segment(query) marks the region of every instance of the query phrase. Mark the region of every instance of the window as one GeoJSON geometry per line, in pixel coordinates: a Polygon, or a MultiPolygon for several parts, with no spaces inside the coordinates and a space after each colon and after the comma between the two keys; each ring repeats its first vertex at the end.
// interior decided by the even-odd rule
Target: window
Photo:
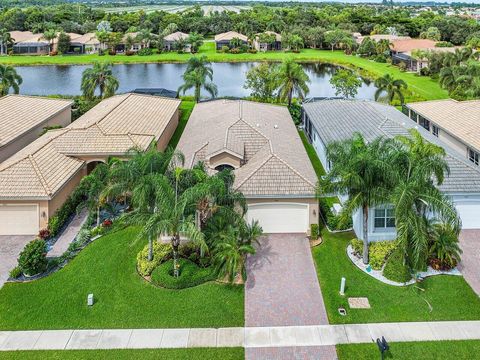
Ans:
{"type": "Polygon", "coordinates": [[[404,105],[402,105],[402,111],[405,115],[409,116],[409,109],[404,105]]]}
{"type": "Polygon", "coordinates": [[[468,156],[469,160],[475,164],[475,165],[479,165],[479,153],[478,153],[471,149],[468,149],[468,156]]]}
{"type": "Polygon", "coordinates": [[[439,128],[437,126],[433,125],[432,126],[432,132],[434,136],[438,137],[439,135],[439,128]]]}
{"type": "Polygon", "coordinates": [[[420,125],[426,129],[426,130],[430,131],[430,121],[421,116],[419,116],[419,125],[420,125]]]}
{"type": "Polygon", "coordinates": [[[417,122],[417,115],[412,109],[410,112],[410,117],[413,121],[417,122]]]}
{"type": "Polygon", "coordinates": [[[374,227],[377,229],[395,228],[395,224],[394,209],[391,207],[386,207],[384,208],[375,208],[374,219],[374,227]]]}

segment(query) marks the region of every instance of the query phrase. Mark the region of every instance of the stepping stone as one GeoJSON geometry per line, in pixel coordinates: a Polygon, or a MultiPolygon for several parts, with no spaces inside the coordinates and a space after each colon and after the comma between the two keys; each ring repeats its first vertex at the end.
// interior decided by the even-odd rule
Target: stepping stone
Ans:
{"type": "Polygon", "coordinates": [[[349,307],[352,309],[369,309],[371,308],[368,298],[364,297],[358,297],[354,298],[348,298],[349,307]]]}

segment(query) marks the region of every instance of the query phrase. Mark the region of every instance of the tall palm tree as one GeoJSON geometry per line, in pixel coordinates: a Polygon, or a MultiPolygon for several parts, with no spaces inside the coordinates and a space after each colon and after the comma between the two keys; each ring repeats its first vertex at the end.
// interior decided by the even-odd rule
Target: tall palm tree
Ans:
{"type": "Polygon", "coordinates": [[[13,89],[14,93],[18,95],[20,87],[23,81],[22,77],[20,76],[12,66],[0,64],[0,96],[4,96],[9,93],[10,89],[13,89]]]}
{"type": "Polygon", "coordinates": [[[287,100],[289,106],[291,105],[294,92],[295,92],[301,100],[309,93],[309,88],[307,84],[311,81],[308,76],[303,69],[301,65],[297,64],[292,58],[288,58],[279,66],[278,77],[278,83],[280,84],[279,91],[279,98],[283,101],[287,100]]]}
{"type": "Polygon", "coordinates": [[[14,40],[11,36],[10,32],[9,32],[5,29],[0,29],[0,55],[6,55],[8,52],[8,47],[14,44],[14,40]]]}
{"type": "Polygon", "coordinates": [[[460,230],[461,226],[459,218],[454,205],[451,200],[436,187],[442,184],[445,176],[449,171],[445,158],[445,154],[443,149],[424,140],[416,130],[412,130],[410,137],[400,136],[395,139],[400,146],[392,160],[392,165],[395,169],[394,174],[394,187],[389,198],[395,209],[395,223],[399,245],[402,250],[404,258],[411,268],[416,271],[424,269],[428,256],[430,236],[431,231],[429,218],[436,218],[442,223],[447,225],[456,231],[460,230]]]}
{"type": "Polygon", "coordinates": [[[377,89],[375,93],[375,100],[378,100],[382,94],[386,93],[387,100],[391,103],[395,97],[398,97],[401,103],[404,104],[404,96],[403,91],[407,89],[407,84],[403,80],[399,79],[395,79],[389,74],[385,74],[384,76],[379,78],[375,80],[375,85],[377,89]]]}
{"type": "Polygon", "coordinates": [[[108,62],[95,62],[92,68],[85,69],[82,75],[81,89],[84,96],[88,99],[93,99],[96,90],[98,87],[100,94],[100,98],[106,98],[114,95],[119,86],[119,82],[113,74],[112,69],[112,64],[108,62]]]}
{"type": "Polygon", "coordinates": [[[52,52],[53,48],[53,42],[57,37],[57,32],[55,29],[51,29],[44,32],[41,38],[49,42],[49,53],[52,52]]]}
{"type": "Polygon", "coordinates": [[[179,87],[178,92],[183,92],[184,95],[188,89],[194,88],[194,97],[196,102],[199,102],[201,93],[202,86],[206,91],[210,93],[212,97],[216,97],[218,91],[216,85],[212,82],[208,82],[213,80],[213,70],[210,63],[205,55],[198,57],[193,57],[188,60],[186,71],[183,75],[184,84],[179,87]]]}
{"type": "Polygon", "coordinates": [[[190,44],[190,48],[192,53],[196,53],[202,45],[203,43],[203,39],[204,39],[202,35],[197,33],[190,33],[187,39],[187,43],[190,44]]]}
{"type": "Polygon", "coordinates": [[[388,198],[391,181],[391,169],[389,160],[391,145],[391,141],[379,138],[369,143],[358,133],[351,138],[345,141],[330,143],[327,147],[327,158],[332,164],[332,168],[326,177],[318,182],[318,193],[322,195],[332,193],[348,195],[348,199],[344,205],[341,218],[344,223],[355,212],[359,210],[363,212],[363,262],[368,265],[368,237],[369,209],[374,206],[386,204],[388,198]]]}

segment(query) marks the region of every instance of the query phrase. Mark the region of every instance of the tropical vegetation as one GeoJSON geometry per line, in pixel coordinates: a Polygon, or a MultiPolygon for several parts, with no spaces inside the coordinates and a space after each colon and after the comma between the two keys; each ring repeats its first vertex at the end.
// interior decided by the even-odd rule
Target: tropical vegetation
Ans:
{"type": "Polygon", "coordinates": [[[12,66],[6,65],[0,65],[0,96],[4,96],[8,94],[12,89],[15,94],[18,94],[20,90],[20,86],[23,81],[21,77],[12,66]]]}
{"type": "Polygon", "coordinates": [[[212,82],[213,78],[213,70],[210,63],[204,55],[199,57],[193,57],[188,60],[186,69],[182,77],[184,82],[179,88],[177,92],[185,94],[187,90],[194,88],[194,98],[196,102],[199,102],[201,97],[201,89],[204,88],[212,97],[216,97],[218,92],[216,85],[212,82]]]}
{"type": "Polygon", "coordinates": [[[95,62],[92,68],[85,69],[82,75],[81,85],[81,89],[84,97],[88,99],[93,99],[98,88],[100,98],[104,99],[114,95],[119,86],[119,82],[113,74],[112,68],[112,64],[107,62],[95,62]]]}

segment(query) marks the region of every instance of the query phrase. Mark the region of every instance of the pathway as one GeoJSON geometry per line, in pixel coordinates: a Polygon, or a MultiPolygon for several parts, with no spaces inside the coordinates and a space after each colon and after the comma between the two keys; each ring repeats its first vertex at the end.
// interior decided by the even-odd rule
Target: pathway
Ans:
{"type": "Polygon", "coordinates": [[[473,230],[461,230],[459,240],[463,252],[461,256],[461,262],[458,267],[465,279],[476,293],[476,294],[480,296],[480,273],[479,269],[480,259],[480,230],[473,230]]]}
{"type": "Polygon", "coordinates": [[[0,331],[0,351],[15,350],[121,349],[168,348],[218,347],[245,347],[247,352],[251,349],[257,349],[259,354],[272,359],[292,358],[292,354],[302,358],[308,358],[310,350],[316,354],[316,359],[329,359],[328,349],[337,344],[346,344],[369,343],[384,335],[388,342],[460,340],[480,340],[480,321],[453,321],[451,322],[416,322],[331,325],[276,327],[224,328],[147,329],[59,330],[15,331],[0,331]]]}
{"type": "Polygon", "coordinates": [[[87,219],[88,215],[88,209],[84,209],[79,213],[75,215],[75,216],[62,233],[48,253],[48,257],[58,257],[64,254],[64,253],[68,248],[70,244],[74,240],[78,233],[80,229],[87,219]]]}
{"type": "Polygon", "coordinates": [[[0,289],[9,277],[9,273],[17,264],[17,260],[20,253],[28,242],[34,239],[35,236],[31,235],[2,235],[0,238],[0,289]]]}
{"type": "MultiPolygon", "coordinates": [[[[301,234],[271,234],[261,238],[260,245],[255,256],[249,257],[247,264],[248,275],[245,290],[245,326],[250,327],[259,327],[313,325],[328,325],[328,320],[308,240],[301,234]]],[[[305,359],[318,359],[318,350],[311,347],[281,349],[277,348],[252,348],[246,350],[246,358],[250,360],[281,358],[293,358],[298,355],[305,359]]],[[[336,352],[334,346],[322,348],[322,359],[336,359],[336,352]]]]}

